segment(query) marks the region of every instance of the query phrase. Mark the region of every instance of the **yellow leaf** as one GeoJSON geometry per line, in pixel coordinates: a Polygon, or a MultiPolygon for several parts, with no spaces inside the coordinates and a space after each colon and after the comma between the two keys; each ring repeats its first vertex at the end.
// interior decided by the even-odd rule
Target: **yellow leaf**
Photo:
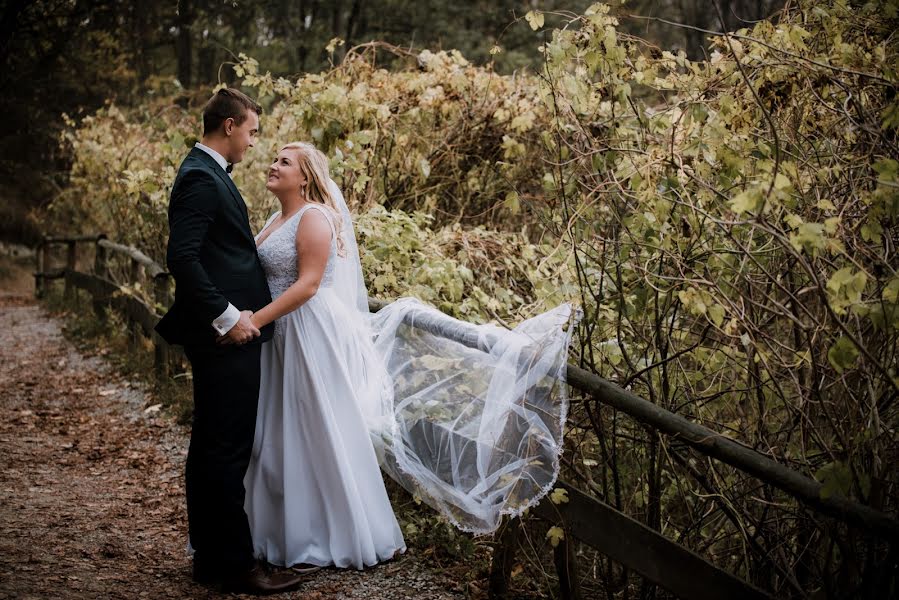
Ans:
{"type": "Polygon", "coordinates": [[[569,500],[567,490],[563,488],[555,488],[550,495],[550,499],[553,503],[557,505],[567,503],[569,500]]]}
{"type": "Polygon", "coordinates": [[[338,37],[333,37],[329,42],[326,47],[326,51],[329,53],[333,53],[338,46],[344,46],[344,40],[338,37]]]}
{"type": "Polygon", "coordinates": [[[780,190],[784,190],[790,187],[791,183],[788,177],[779,172],[775,178],[774,185],[775,189],[780,190]]]}
{"type": "Polygon", "coordinates": [[[535,31],[544,26],[544,16],[542,12],[538,11],[529,11],[525,16],[526,21],[527,21],[532,29],[535,31]]]}
{"type": "Polygon", "coordinates": [[[708,308],[709,315],[716,326],[720,326],[722,325],[725,313],[725,308],[720,304],[715,304],[708,308]]]}
{"type": "Polygon", "coordinates": [[[519,196],[515,190],[507,192],[505,199],[504,205],[509,209],[512,214],[516,214],[520,211],[519,196]]]}
{"type": "Polygon", "coordinates": [[[553,526],[547,531],[546,538],[549,539],[551,544],[554,548],[558,546],[559,542],[565,539],[565,534],[563,529],[557,526],[553,526]]]}
{"type": "Polygon", "coordinates": [[[895,304],[899,304],[899,277],[894,277],[883,290],[882,297],[885,301],[890,302],[895,304]]]}
{"type": "Polygon", "coordinates": [[[756,212],[761,208],[764,202],[764,198],[760,189],[754,187],[739,193],[730,200],[730,206],[733,211],[739,215],[746,212],[756,212]]]}

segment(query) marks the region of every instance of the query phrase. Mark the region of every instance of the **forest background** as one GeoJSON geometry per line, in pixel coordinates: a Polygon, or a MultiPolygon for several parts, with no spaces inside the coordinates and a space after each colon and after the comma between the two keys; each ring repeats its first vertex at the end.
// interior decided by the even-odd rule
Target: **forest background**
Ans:
{"type": "MultiPolygon", "coordinates": [[[[46,205],[66,182],[71,156],[59,150],[58,135],[64,126],[63,113],[77,119],[110,102],[129,107],[158,94],[174,95],[183,104],[201,89],[200,94],[220,82],[239,83],[232,65],[241,51],[278,76],[294,77],[305,72],[315,73],[340,60],[347,48],[377,39],[415,52],[424,49],[456,49],[475,63],[495,62],[498,73],[510,73],[518,68],[539,66],[542,59],[537,50],[540,38],[519,18],[531,10],[582,12],[591,2],[584,0],[538,2],[514,0],[445,2],[438,0],[279,0],[257,1],[211,0],[150,0],[139,2],[120,0],[1,0],[0,15],[0,108],[6,116],[0,124],[0,234],[4,239],[34,238],[38,231],[27,216],[32,208],[46,205]],[[324,49],[333,37],[346,41],[332,55],[324,49]],[[493,58],[489,53],[495,43],[501,43],[506,52],[493,58]]],[[[715,26],[717,19],[700,0],[642,0],[628,4],[628,10],[640,14],[653,14],[699,27],[715,26]]],[[[702,56],[705,43],[701,32],[626,19],[624,27],[656,41],[661,48],[687,50],[690,56],[702,56]]],[[[728,0],[723,5],[729,28],[765,17],[782,4],[781,0],[728,0]]],[[[561,20],[547,15],[547,25],[561,20]]]]}
{"type": "MultiPolygon", "coordinates": [[[[369,291],[384,300],[412,293],[463,319],[512,324],[564,301],[576,301],[584,311],[570,360],[673,412],[694,419],[824,483],[822,494],[841,494],[887,512],[896,513],[899,286],[896,257],[899,193],[896,1],[752,2],[647,1],[613,5],[570,2],[183,2],[179,3],[65,2],[7,3],[0,26],[5,112],[2,136],[4,236],[33,241],[40,231],[103,233],[163,259],[168,191],[180,160],[197,135],[199,108],[217,83],[240,85],[264,103],[261,143],[235,173],[257,229],[276,204],[264,189],[264,168],[280,142],[310,139],[324,150],[356,216],[369,291]]],[[[561,472],[565,479],[780,597],[881,597],[896,589],[895,550],[846,526],[821,518],[783,493],[641,426],[592,398],[573,397],[561,472]]],[[[585,590],[610,597],[658,597],[660,591],[607,559],[579,547],[585,590]]],[[[518,580],[519,594],[546,595],[554,589],[545,564],[561,534],[531,517],[518,580]]],[[[410,537],[434,530],[424,516],[406,532],[410,537]]],[[[456,536],[446,547],[457,554],[474,551],[456,536]]]]}

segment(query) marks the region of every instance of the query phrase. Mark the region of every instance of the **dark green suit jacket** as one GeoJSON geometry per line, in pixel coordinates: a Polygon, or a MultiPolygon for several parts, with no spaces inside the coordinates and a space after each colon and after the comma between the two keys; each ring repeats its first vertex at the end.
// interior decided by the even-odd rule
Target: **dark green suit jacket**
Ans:
{"type": "MultiPolygon", "coordinates": [[[[169,344],[202,345],[213,344],[218,335],[211,323],[226,310],[229,302],[240,310],[259,310],[272,300],[250,228],[246,205],[230,177],[210,155],[194,147],[181,165],[171,192],[168,216],[170,228],[166,263],[176,283],[174,304],[156,326],[156,330],[169,344]]],[[[273,323],[263,328],[255,344],[270,339],[273,332],[273,323]]]]}

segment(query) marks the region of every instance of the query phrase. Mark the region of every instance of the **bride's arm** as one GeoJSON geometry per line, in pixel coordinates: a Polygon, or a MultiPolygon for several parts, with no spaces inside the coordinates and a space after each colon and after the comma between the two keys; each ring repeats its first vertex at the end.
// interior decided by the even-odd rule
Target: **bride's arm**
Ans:
{"type": "Polygon", "coordinates": [[[298,308],[311,298],[318,290],[329,257],[331,238],[331,230],[326,217],[317,210],[308,210],[300,219],[296,235],[296,244],[299,278],[283,294],[266,306],[253,314],[251,318],[253,325],[259,328],[298,308]]]}

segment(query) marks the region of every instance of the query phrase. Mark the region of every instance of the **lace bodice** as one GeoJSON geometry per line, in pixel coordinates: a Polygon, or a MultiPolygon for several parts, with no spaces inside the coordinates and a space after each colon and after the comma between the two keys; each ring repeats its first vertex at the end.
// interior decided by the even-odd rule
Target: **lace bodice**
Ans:
{"type": "MultiPolygon", "coordinates": [[[[273,232],[262,242],[257,251],[265,273],[272,298],[277,298],[298,280],[298,265],[296,249],[296,233],[302,216],[310,209],[317,210],[324,214],[330,224],[332,233],[330,251],[320,287],[330,287],[333,279],[336,250],[336,239],[333,218],[327,208],[314,204],[307,204],[273,232]]],[[[280,213],[279,211],[270,217],[257,238],[280,213]]]]}

